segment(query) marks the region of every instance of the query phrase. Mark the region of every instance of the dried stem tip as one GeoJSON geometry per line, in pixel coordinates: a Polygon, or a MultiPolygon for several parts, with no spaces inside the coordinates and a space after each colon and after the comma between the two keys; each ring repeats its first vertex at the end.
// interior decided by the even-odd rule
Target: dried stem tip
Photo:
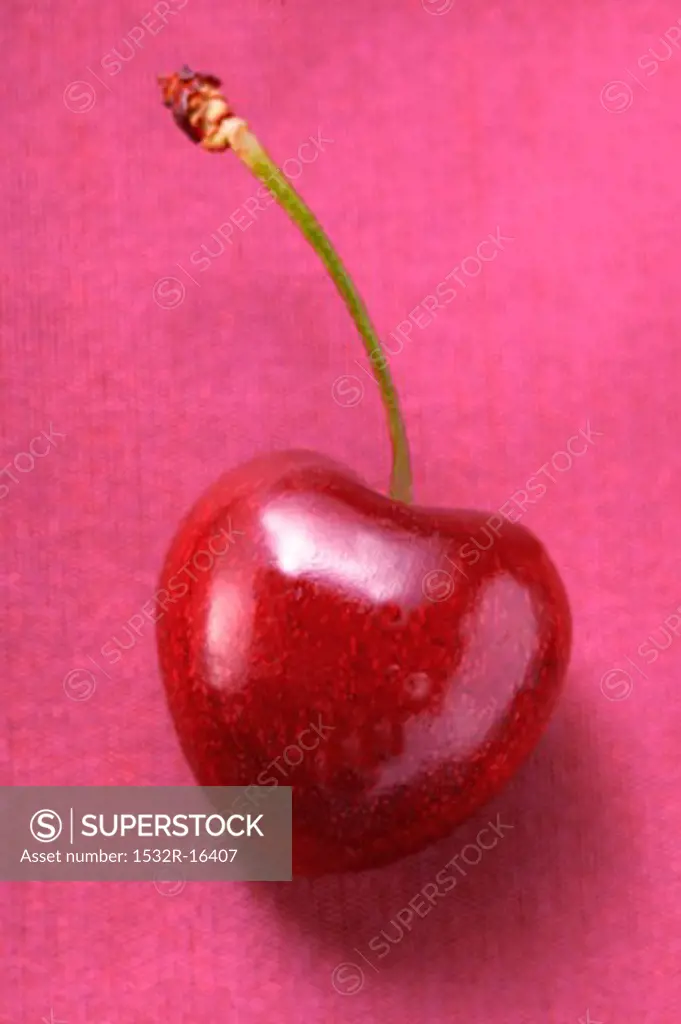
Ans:
{"type": "Polygon", "coordinates": [[[192,141],[211,151],[222,151],[229,148],[229,132],[225,132],[225,122],[231,119],[237,120],[226,98],[221,91],[221,80],[212,75],[193,71],[185,65],[180,71],[167,76],[159,76],[158,80],[161,87],[164,105],[170,108],[176,123],[192,141]]]}

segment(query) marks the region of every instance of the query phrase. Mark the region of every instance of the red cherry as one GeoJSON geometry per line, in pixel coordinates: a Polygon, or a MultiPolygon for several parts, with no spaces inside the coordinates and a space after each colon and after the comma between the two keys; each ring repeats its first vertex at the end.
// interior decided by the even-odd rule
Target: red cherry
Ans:
{"type": "Polygon", "coordinates": [[[524,528],[478,512],[411,508],[411,464],[406,430],[385,355],[362,299],[320,223],[242,119],[235,116],[215,77],[183,70],[160,79],[164,101],[181,127],[210,152],[232,151],[282,206],[317,253],[345,303],[371,361],[385,408],[393,456],[389,499],[371,491],[341,467],[314,453],[295,452],[260,459],[225,476],[199,500],[173,541],[162,576],[165,612],[158,625],[160,659],[170,707],[185,754],[201,786],[293,786],[294,873],[312,875],[380,866],[419,849],[446,834],[498,791],[534,747],[557,699],[569,658],[571,622],[564,586],[540,543],[524,528]]]}
{"type": "Polygon", "coordinates": [[[498,792],[536,745],[558,697],[569,658],[572,619],[562,582],[539,541],[524,527],[507,522],[493,530],[485,513],[412,507],[376,494],[337,464],[312,452],[293,452],[260,458],[224,476],[199,500],[173,540],[162,575],[165,610],[157,625],[161,665],[171,713],[185,754],[199,784],[207,786],[286,785],[293,786],[294,873],[308,875],[376,867],[415,852],[445,835],[498,792]]]}

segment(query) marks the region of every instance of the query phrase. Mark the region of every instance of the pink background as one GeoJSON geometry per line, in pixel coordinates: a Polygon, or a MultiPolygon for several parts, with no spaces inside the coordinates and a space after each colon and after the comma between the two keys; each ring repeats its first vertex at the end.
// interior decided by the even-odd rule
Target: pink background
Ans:
{"type": "MultiPolygon", "coordinates": [[[[562,706],[537,754],[493,806],[436,849],[372,875],[279,885],[193,884],[167,897],[150,884],[2,884],[0,1021],[71,1024],[345,1022],[673,1024],[681,1017],[681,638],[648,663],[639,651],[681,603],[679,392],[681,377],[679,254],[680,49],[656,68],[647,53],[681,16],[672,0],[505,0],[326,0],[190,0],[163,26],[144,0],[31,4],[4,0],[1,34],[4,88],[1,460],[5,467],[49,426],[64,436],[31,471],[19,472],[0,503],[3,715],[0,784],[191,784],[164,706],[151,624],[115,667],[99,651],[150,598],[175,524],[200,492],[225,469],[267,448],[319,447],[384,487],[389,455],[377,390],[353,360],[362,358],[347,315],[311,253],[275,207],[262,211],[203,272],[189,259],[257,190],[235,158],[208,156],[184,140],[159,102],[154,76],[187,62],[224,76],[233,103],[282,162],[319,131],[330,141],[296,181],[344,255],[384,337],[496,228],[514,240],[390,361],[407,412],[420,502],[498,509],[589,420],[597,441],[528,510],[523,521],[541,536],[564,575],[576,617],[574,659],[562,706]],[[515,828],[379,962],[367,945],[496,813],[515,828]],[[349,408],[334,401],[333,382],[347,373],[365,381],[363,400],[349,408]],[[363,985],[352,995],[333,989],[332,970],[346,960],[363,968],[363,985]],[[93,671],[96,690],[70,689],[74,669],[93,671]],[[113,74],[116,48],[129,59],[113,74]]],[[[352,988],[346,968],[336,985],[352,988]]]]}

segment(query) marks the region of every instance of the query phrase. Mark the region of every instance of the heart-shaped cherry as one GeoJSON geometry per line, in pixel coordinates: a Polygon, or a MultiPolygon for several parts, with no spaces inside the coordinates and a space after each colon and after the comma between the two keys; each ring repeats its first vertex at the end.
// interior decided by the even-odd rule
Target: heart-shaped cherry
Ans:
{"type": "Polygon", "coordinates": [[[564,589],[541,544],[523,526],[506,523],[494,533],[481,512],[412,508],[371,491],[337,465],[313,453],[291,452],[259,459],[226,475],[199,500],[172,543],[161,581],[165,611],[158,624],[161,663],[171,710],[186,758],[203,786],[289,785],[293,787],[294,873],[307,875],[374,867],[416,851],[445,834],[498,791],[536,744],[558,695],[570,652],[570,617],[564,589]]]}
{"type": "Polygon", "coordinates": [[[537,743],[558,697],[569,659],[572,619],[559,575],[538,540],[522,526],[474,511],[415,508],[407,503],[412,489],[408,450],[392,382],[365,309],[320,227],[241,121],[233,116],[213,76],[195,76],[188,70],[163,81],[165,100],[192,138],[215,150],[230,145],[287,209],[324,260],[350,310],[373,362],[386,405],[393,447],[392,497],[379,495],[330,459],[307,451],[264,456],[223,476],[195,505],[171,544],[161,578],[164,612],[157,625],[160,661],[171,711],[184,753],[202,786],[293,786],[294,874],[313,875],[381,866],[438,840],[500,790],[537,743]]]}

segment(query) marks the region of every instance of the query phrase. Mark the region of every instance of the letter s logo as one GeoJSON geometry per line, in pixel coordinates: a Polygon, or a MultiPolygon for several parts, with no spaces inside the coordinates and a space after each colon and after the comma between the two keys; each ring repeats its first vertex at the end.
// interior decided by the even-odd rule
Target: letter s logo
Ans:
{"type": "Polygon", "coordinates": [[[60,817],[54,810],[44,809],[35,813],[32,817],[30,823],[30,829],[31,833],[35,839],[41,842],[51,842],[58,838],[62,830],[62,822],[60,817]]]}

